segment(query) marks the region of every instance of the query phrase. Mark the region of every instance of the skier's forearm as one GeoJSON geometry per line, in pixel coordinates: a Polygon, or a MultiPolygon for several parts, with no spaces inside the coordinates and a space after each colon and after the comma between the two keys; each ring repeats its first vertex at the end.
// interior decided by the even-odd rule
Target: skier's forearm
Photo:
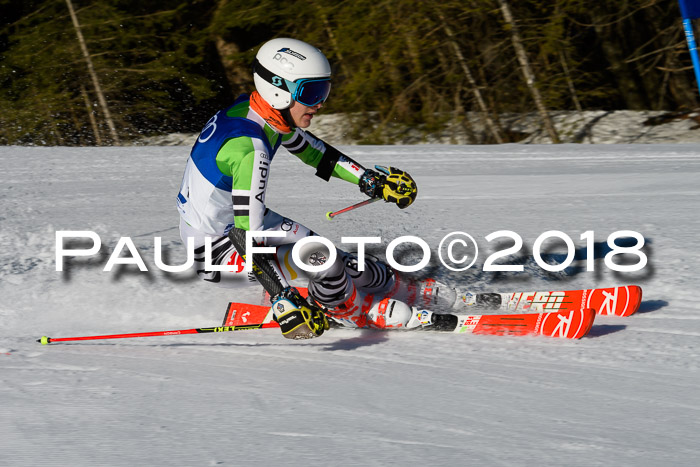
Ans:
{"type": "Polygon", "coordinates": [[[363,166],[351,158],[336,149],[311,133],[303,130],[297,130],[293,135],[286,137],[282,144],[288,151],[296,156],[306,164],[317,169],[316,175],[328,181],[331,177],[342,179],[354,184],[358,184],[360,178],[366,169],[363,166]]]}
{"type": "Polygon", "coordinates": [[[343,154],[336,163],[332,176],[336,177],[357,185],[359,181],[366,169],[360,164],[349,157],[343,154]]]}

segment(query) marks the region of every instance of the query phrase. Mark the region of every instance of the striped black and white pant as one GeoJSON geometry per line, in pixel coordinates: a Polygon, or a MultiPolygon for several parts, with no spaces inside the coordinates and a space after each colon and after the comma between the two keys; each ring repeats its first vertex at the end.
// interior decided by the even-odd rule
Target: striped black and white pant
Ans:
{"type": "MultiPolygon", "coordinates": [[[[284,238],[267,237],[265,246],[277,246],[275,257],[277,269],[290,285],[301,287],[307,286],[311,295],[322,304],[332,308],[347,301],[356,290],[370,294],[390,289],[394,279],[391,269],[382,263],[373,259],[366,259],[364,270],[359,272],[358,259],[353,255],[338,249],[335,263],[328,269],[319,273],[309,273],[298,266],[292,259],[291,251],[295,243],[301,239],[314,234],[310,229],[271,210],[267,210],[264,219],[264,231],[285,231],[288,235],[284,238]],[[289,242],[282,244],[275,244],[282,241],[289,242]]],[[[252,275],[244,271],[244,260],[238,253],[227,236],[213,236],[199,232],[181,220],[180,231],[182,240],[186,245],[188,237],[192,237],[194,242],[194,267],[197,274],[201,279],[223,287],[233,288],[250,285],[257,282],[252,275]],[[205,240],[209,237],[212,241],[211,264],[216,266],[229,265],[232,267],[225,271],[208,271],[205,266],[205,240]]],[[[301,261],[308,265],[318,265],[324,263],[329,253],[326,246],[319,243],[312,242],[303,246],[299,254],[301,261]]]]}

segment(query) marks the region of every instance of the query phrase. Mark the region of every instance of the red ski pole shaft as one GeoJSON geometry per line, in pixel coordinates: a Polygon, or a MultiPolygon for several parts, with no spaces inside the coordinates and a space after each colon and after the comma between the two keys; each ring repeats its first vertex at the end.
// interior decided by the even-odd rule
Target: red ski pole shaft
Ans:
{"type": "Polygon", "coordinates": [[[144,337],[167,336],[175,335],[208,333],[219,332],[227,332],[266,328],[273,327],[278,327],[276,322],[260,324],[237,326],[223,326],[204,328],[199,328],[175,330],[135,333],[103,335],[83,336],[76,337],[54,338],[44,336],[36,341],[44,345],[57,342],[78,341],[92,340],[115,339],[144,337]]]}
{"type": "Polygon", "coordinates": [[[358,203],[340,210],[334,212],[330,211],[325,215],[330,221],[336,216],[345,212],[347,212],[375,202],[381,200],[381,198],[372,198],[374,199],[369,199],[358,203]]]}

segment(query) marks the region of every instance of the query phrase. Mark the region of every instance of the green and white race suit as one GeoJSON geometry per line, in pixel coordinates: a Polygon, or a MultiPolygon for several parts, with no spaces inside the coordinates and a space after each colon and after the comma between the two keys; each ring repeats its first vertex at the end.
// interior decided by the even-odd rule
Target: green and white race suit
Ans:
{"type": "MultiPolygon", "coordinates": [[[[187,163],[177,203],[182,220],[188,227],[188,232],[195,231],[203,236],[224,237],[233,226],[246,230],[284,230],[283,218],[266,208],[266,192],[270,182],[271,168],[276,151],[281,145],[307,165],[317,168],[316,174],[327,180],[332,176],[357,184],[365,170],[363,166],[299,127],[287,134],[280,133],[276,128],[268,124],[250,105],[249,97],[244,95],[239,97],[231,107],[220,111],[210,119],[198,137],[187,163]]],[[[264,243],[268,245],[295,242],[294,238],[283,240],[268,237],[264,243]]],[[[299,233],[304,236],[309,234],[308,228],[299,233]]]]}

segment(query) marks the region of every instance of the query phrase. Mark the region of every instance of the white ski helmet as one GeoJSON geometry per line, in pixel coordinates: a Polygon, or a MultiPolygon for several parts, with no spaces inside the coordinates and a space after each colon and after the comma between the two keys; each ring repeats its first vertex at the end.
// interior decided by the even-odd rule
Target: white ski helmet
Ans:
{"type": "Polygon", "coordinates": [[[321,51],[309,44],[299,40],[288,38],[275,38],[262,45],[257,54],[253,64],[254,82],[257,90],[264,100],[274,108],[279,110],[289,108],[294,100],[311,107],[326,100],[330,91],[331,68],[329,62],[321,51]]]}

